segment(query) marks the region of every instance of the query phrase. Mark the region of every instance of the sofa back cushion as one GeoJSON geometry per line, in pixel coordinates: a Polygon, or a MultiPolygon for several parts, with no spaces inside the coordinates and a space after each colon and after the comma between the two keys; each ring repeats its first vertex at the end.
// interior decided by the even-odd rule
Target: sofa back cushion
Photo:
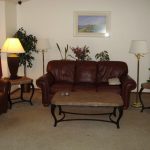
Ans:
{"type": "Polygon", "coordinates": [[[75,83],[96,83],[97,66],[97,63],[93,61],[76,61],[76,65],[75,78],[75,83]]]}
{"type": "Polygon", "coordinates": [[[127,74],[128,72],[128,68],[126,63],[125,62],[117,61],[100,61],[98,62],[97,75],[97,83],[103,83],[108,82],[108,79],[113,78],[117,78],[115,77],[120,78],[122,76],[127,74]]]}
{"type": "Polygon", "coordinates": [[[48,62],[47,69],[48,74],[50,72],[54,77],[56,82],[65,82],[72,83],[74,82],[75,66],[75,61],[67,60],[55,60],[48,62]]]}

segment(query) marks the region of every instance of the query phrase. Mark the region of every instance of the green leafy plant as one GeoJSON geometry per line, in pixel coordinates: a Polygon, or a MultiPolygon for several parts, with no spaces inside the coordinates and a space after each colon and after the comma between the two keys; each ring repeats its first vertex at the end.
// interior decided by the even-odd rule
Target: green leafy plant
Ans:
{"type": "Polygon", "coordinates": [[[64,59],[62,53],[62,52],[58,43],[56,43],[58,49],[61,57],[61,59],[67,60],[68,55],[67,55],[69,47],[67,43],[67,46],[65,48],[65,54],[64,59]]]}
{"type": "Polygon", "coordinates": [[[103,61],[109,61],[110,60],[109,55],[107,51],[103,51],[101,52],[96,54],[95,56],[96,60],[103,61]]]}
{"type": "Polygon", "coordinates": [[[70,55],[69,56],[75,59],[80,60],[91,60],[91,57],[89,56],[90,52],[89,47],[88,48],[85,44],[85,46],[80,48],[81,47],[76,46],[78,47],[71,47],[71,49],[75,55],[75,57],[74,57],[70,55]]]}
{"type": "Polygon", "coordinates": [[[36,53],[38,52],[36,48],[37,40],[36,36],[32,35],[31,33],[29,36],[23,28],[20,28],[14,35],[14,37],[19,38],[20,41],[25,51],[25,53],[23,53],[19,54],[19,63],[20,67],[22,64],[24,67],[24,74],[26,77],[26,69],[27,67],[30,68],[33,66],[33,63],[32,63],[34,59],[34,57],[32,55],[33,52],[37,52],[36,53]]]}

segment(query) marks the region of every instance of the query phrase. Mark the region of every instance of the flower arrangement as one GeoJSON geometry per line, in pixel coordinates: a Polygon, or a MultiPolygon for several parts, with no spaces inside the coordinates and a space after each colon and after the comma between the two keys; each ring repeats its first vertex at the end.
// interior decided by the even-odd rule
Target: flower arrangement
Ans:
{"type": "MultiPolygon", "coordinates": [[[[77,46],[78,47],[71,47],[71,49],[75,55],[75,56],[77,59],[78,60],[83,60],[81,61],[87,60],[91,60],[91,57],[88,55],[90,54],[89,47],[88,48],[85,44],[85,46],[81,48],[77,46]]],[[[74,57],[73,58],[70,54],[69,57],[70,55],[73,59],[74,57]]]]}
{"type": "MultiPolygon", "coordinates": [[[[90,56],[89,57],[90,52],[89,47],[86,46],[86,45],[83,47],[78,47],[80,46],[74,47],[70,47],[70,48],[74,54],[74,56],[70,55],[69,53],[68,55],[69,47],[67,43],[67,46],[63,49],[65,50],[64,53],[64,58],[62,52],[62,51],[58,43],[56,43],[58,49],[61,57],[61,59],[65,60],[69,59],[67,58],[70,57],[74,59],[79,60],[85,61],[88,60],[92,60],[90,56]]],[[[110,60],[108,52],[105,50],[101,52],[96,54],[95,57],[96,60],[101,61],[108,61],[110,60]]]]}

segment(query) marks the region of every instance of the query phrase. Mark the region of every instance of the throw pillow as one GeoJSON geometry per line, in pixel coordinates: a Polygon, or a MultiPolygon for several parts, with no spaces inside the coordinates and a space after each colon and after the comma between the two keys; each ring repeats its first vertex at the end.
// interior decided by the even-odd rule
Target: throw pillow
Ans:
{"type": "Polygon", "coordinates": [[[108,79],[108,81],[109,85],[120,85],[121,83],[119,79],[120,78],[112,78],[108,79]]]}

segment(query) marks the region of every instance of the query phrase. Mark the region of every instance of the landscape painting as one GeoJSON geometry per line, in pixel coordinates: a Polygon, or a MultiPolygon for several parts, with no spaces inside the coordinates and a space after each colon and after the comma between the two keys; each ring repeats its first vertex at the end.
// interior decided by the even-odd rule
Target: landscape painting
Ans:
{"type": "Polygon", "coordinates": [[[109,34],[110,30],[110,13],[102,12],[76,12],[75,15],[74,22],[75,30],[74,28],[75,34],[75,36],[105,36],[109,34]]]}

